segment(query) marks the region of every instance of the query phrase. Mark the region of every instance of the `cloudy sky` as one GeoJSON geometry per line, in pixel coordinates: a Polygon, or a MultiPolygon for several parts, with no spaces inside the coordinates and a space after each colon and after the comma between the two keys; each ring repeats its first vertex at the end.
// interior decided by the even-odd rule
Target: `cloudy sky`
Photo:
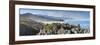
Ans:
{"type": "Polygon", "coordinates": [[[49,10],[43,9],[45,10],[41,9],[29,9],[25,8],[27,9],[23,8],[20,8],[20,14],[28,13],[37,14],[43,15],[46,16],[48,15],[49,16],[59,17],[68,18],[81,19],[89,19],[90,18],[89,11],[75,11],[63,10],[49,10]]]}

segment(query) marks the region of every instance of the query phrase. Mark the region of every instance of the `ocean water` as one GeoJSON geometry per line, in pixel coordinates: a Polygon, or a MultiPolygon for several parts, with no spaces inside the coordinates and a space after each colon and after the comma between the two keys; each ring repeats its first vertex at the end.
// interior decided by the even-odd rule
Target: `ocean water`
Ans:
{"type": "Polygon", "coordinates": [[[90,20],[88,19],[74,19],[72,20],[64,20],[64,23],[67,23],[75,25],[81,24],[79,25],[83,28],[89,28],[90,26],[90,20]]]}

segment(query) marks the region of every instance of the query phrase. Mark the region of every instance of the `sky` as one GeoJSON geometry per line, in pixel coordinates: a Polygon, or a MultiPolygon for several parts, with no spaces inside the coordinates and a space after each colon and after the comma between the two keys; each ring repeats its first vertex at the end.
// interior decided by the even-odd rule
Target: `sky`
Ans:
{"type": "Polygon", "coordinates": [[[25,8],[27,9],[23,8],[20,8],[20,14],[29,13],[35,14],[39,14],[44,16],[48,15],[49,16],[59,17],[68,18],[81,19],[89,19],[90,18],[89,11],[76,11],[64,10],[53,10],[41,9],[29,9],[25,8]]]}

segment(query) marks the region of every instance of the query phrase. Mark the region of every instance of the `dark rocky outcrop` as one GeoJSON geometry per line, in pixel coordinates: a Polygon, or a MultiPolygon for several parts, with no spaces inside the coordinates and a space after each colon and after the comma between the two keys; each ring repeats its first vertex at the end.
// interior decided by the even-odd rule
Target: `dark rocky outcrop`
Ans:
{"type": "Polygon", "coordinates": [[[20,24],[20,36],[24,36],[25,34],[25,36],[30,35],[35,35],[40,31],[29,26],[22,24],[20,24]]]}

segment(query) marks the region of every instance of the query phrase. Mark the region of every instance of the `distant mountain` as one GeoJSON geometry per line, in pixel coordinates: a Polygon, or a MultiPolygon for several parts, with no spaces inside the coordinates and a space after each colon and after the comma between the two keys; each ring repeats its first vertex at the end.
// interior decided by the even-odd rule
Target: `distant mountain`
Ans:
{"type": "Polygon", "coordinates": [[[40,15],[28,13],[24,13],[26,14],[20,14],[21,17],[26,17],[32,20],[41,22],[42,21],[64,21],[64,20],[58,17],[48,16],[40,15]]]}

